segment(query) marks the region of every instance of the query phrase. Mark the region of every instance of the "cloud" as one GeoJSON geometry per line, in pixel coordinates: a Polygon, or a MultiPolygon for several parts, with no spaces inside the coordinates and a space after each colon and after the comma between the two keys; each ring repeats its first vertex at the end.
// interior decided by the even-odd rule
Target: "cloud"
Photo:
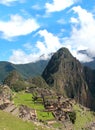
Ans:
{"type": "MultiPolygon", "coordinates": [[[[35,35],[39,36],[38,35],[40,36],[38,41],[36,42],[35,47],[35,48],[39,50],[37,53],[32,53],[28,54],[21,50],[14,50],[11,57],[10,56],[10,61],[14,63],[26,63],[36,61],[39,57],[40,55],[44,54],[48,55],[49,53],[57,51],[59,48],[63,47],[63,46],[68,48],[70,50],[74,57],[75,57],[81,61],[84,62],[88,62],[93,60],[93,57],[95,57],[95,19],[92,13],[84,9],[79,6],[77,6],[72,8],[73,17],[71,17],[70,24],[71,22],[72,31],[70,32],[70,36],[66,37],[60,38],[52,33],[47,31],[46,29],[42,30],[41,30],[35,35]],[[87,52],[87,54],[78,53],[79,50],[86,50],[87,52]]],[[[27,44],[26,47],[28,49],[30,45],[31,44],[27,44]]]]}
{"type": "Polygon", "coordinates": [[[35,5],[34,6],[33,4],[32,9],[37,10],[41,10],[42,9],[40,5],[38,4],[35,5]]]}
{"type": "Polygon", "coordinates": [[[12,5],[15,1],[16,2],[22,3],[26,1],[24,0],[0,0],[0,4],[6,5],[7,6],[11,6],[11,3],[12,5]]]}
{"type": "Polygon", "coordinates": [[[20,50],[13,50],[12,52],[12,56],[10,56],[9,61],[15,64],[23,64],[27,63],[34,62],[38,59],[38,55],[36,54],[31,54],[33,53],[28,54],[24,52],[25,51],[18,49],[20,50]]]}
{"type": "Polygon", "coordinates": [[[33,45],[32,47],[31,43],[27,43],[23,45],[26,50],[32,50],[33,49],[33,45]]]}
{"type": "Polygon", "coordinates": [[[47,12],[56,12],[61,11],[67,8],[68,7],[69,7],[75,3],[75,0],[62,0],[64,1],[60,0],[53,0],[53,3],[46,3],[45,7],[46,7],[47,12]]]}
{"type": "Polygon", "coordinates": [[[17,14],[15,15],[11,15],[10,20],[8,21],[0,21],[0,31],[1,33],[3,38],[7,39],[11,39],[11,38],[19,36],[26,35],[38,29],[39,27],[38,23],[33,19],[31,18],[26,19],[21,16],[17,14]]]}
{"type": "MultiPolygon", "coordinates": [[[[94,56],[95,58],[95,19],[92,13],[91,13],[84,9],[79,6],[75,7],[72,8],[74,9],[72,9],[74,13],[78,15],[76,18],[72,17],[71,20],[72,24],[73,22],[71,36],[66,38],[66,39],[63,40],[65,45],[67,45],[67,44],[71,46],[72,48],[71,50],[75,57],[76,56],[80,61],[84,61],[84,59],[88,61],[92,60],[93,58],[94,56]],[[85,53],[85,56],[82,54],[73,53],[73,50],[76,50],[76,53],[78,49],[79,51],[78,47],[79,49],[79,46],[84,46],[87,50],[88,54],[89,52],[90,57],[88,57],[85,53]]],[[[84,49],[83,47],[83,49],[81,48],[83,51],[84,49]]]]}
{"type": "Polygon", "coordinates": [[[72,17],[70,22],[73,23],[77,23],[78,25],[79,22],[77,18],[72,17]]]}
{"type": "Polygon", "coordinates": [[[54,52],[59,48],[61,47],[60,40],[59,38],[46,30],[40,30],[38,33],[40,36],[44,38],[44,43],[42,42],[37,42],[37,45],[36,45],[40,50],[41,51],[45,51],[45,53],[49,53],[54,52]],[[40,46],[42,46],[42,50],[41,47],[40,46]]]}
{"type": "Polygon", "coordinates": [[[34,47],[33,49],[33,45],[29,43],[24,44],[25,49],[28,49],[28,51],[31,47],[31,51],[29,55],[29,52],[28,54],[24,51],[20,49],[21,50],[14,50],[12,51],[12,55],[10,56],[9,61],[16,64],[21,64],[22,62],[22,64],[31,62],[35,62],[35,61],[39,60],[39,57],[44,54],[45,59],[48,58],[48,54],[52,53],[50,52],[55,52],[57,50],[61,47],[61,44],[59,38],[46,30],[40,30],[38,33],[38,34],[41,38],[45,38],[44,39],[42,43],[39,39],[37,42],[35,46],[34,47]],[[38,52],[33,52],[34,48],[36,48],[36,51],[38,48],[38,52]]]}
{"type": "Polygon", "coordinates": [[[64,19],[62,18],[58,20],[57,19],[57,23],[61,24],[65,24],[66,23],[64,19]]]}

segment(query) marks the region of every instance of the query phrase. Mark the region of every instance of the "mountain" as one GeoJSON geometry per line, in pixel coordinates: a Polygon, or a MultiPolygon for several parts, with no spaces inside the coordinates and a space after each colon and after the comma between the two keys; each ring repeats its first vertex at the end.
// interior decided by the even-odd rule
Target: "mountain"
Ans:
{"type": "MultiPolygon", "coordinates": [[[[0,64],[0,83],[6,78],[11,71],[15,70],[21,74],[23,78],[27,79],[27,78],[41,75],[49,61],[49,60],[53,55],[55,53],[51,53],[46,56],[45,54],[44,56],[44,54],[39,57],[39,60],[33,63],[23,64],[13,64],[9,62],[7,62],[1,61],[0,64]],[[47,58],[48,57],[48,60],[47,58]]],[[[81,63],[85,66],[87,66],[93,69],[95,69],[95,59],[94,61],[85,63],[81,63]]],[[[78,52],[80,53],[86,53],[86,50],[82,51],[78,52]]]]}
{"type": "Polygon", "coordinates": [[[11,89],[16,91],[17,92],[23,90],[25,90],[27,86],[28,88],[29,85],[23,78],[20,74],[20,73],[14,70],[13,71],[12,70],[4,80],[3,83],[4,84],[8,85],[11,89]]]}
{"type": "MultiPolygon", "coordinates": [[[[82,63],[83,65],[91,68],[91,69],[95,69],[95,58],[94,56],[92,61],[82,63]]],[[[86,55],[92,59],[90,55],[87,51],[88,50],[80,50],[76,53],[78,53],[86,55]]]]}
{"type": "Polygon", "coordinates": [[[9,62],[3,62],[5,61],[0,62],[0,82],[2,82],[8,75],[11,71],[15,70],[21,74],[23,78],[28,78],[32,76],[37,76],[41,75],[48,62],[48,60],[40,60],[34,63],[22,64],[13,64],[9,62]]]}
{"type": "Polygon", "coordinates": [[[15,69],[14,65],[8,62],[2,62],[4,61],[0,62],[0,82],[4,80],[5,78],[5,76],[6,78],[9,73],[10,72],[14,70],[15,70],[15,69]]]}
{"type": "Polygon", "coordinates": [[[50,57],[52,57],[54,53],[50,53],[48,54],[44,54],[40,55],[40,58],[39,56],[38,61],[43,60],[48,60],[52,58],[50,57]]]}
{"type": "Polygon", "coordinates": [[[95,58],[94,56],[93,61],[83,63],[84,66],[87,66],[94,70],[95,70],[95,58]]]}
{"type": "Polygon", "coordinates": [[[54,54],[46,67],[42,74],[43,79],[44,78],[48,85],[55,89],[58,94],[61,94],[65,96],[70,98],[74,98],[75,100],[83,105],[91,108],[95,110],[95,87],[94,89],[95,83],[94,81],[95,77],[95,72],[89,68],[87,67],[83,67],[81,63],[75,58],[73,57],[67,48],[61,48],[54,54]],[[92,103],[93,100],[93,105],[92,103]]]}

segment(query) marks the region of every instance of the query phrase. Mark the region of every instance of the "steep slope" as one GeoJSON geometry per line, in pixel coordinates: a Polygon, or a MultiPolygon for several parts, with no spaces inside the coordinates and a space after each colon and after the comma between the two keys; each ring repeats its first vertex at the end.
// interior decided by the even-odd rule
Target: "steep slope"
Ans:
{"type": "Polygon", "coordinates": [[[28,85],[25,80],[24,80],[20,74],[21,73],[16,72],[18,71],[12,70],[14,71],[11,71],[7,77],[5,79],[3,83],[7,85],[13,90],[18,91],[16,92],[23,90],[27,87],[28,87],[28,85]]]}
{"type": "MultiPolygon", "coordinates": [[[[45,80],[50,86],[55,88],[57,91],[57,93],[62,94],[67,97],[76,99],[76,101],[77,101],[83,105],[90,107],[92,107],[90,102],[93,98],[92,94],[90,93],[92,92],[90,88],[92,88],[93,85],[95,85],[94,82],[92,86],[90,86],[89,79],[87,82],[86,69],[84,74],[84,72],[83,67],[79,61],[70,54],[69,50],[65,48],[62,48],[56,52],[52,57],[50,61],[44,71],[42,75],[42,76],[45,80]],[[88,84],[89,82],[89,86],[88,84]]],[[[89,73],[89,71],[92,76],[92,73],[89,69],[88,76],[89,74],[88,78],[90,77],[89,73]]],[[[91,78],[93,81],[93,76],[91,78]]],[[[93,107],[94,109],[94,106],[93,107]]]]}
{"type": "Polygon", "coordinates": [[[0,62],[0,82],[4,80],[7,76],[9,73],[10,72],[16,69],[14,68],[16,67],[12,66],[14,65],[9,62],[2,62],[4,61],[0,62]]]}
{"type": "Polygon", "coordinates": [[[90,68],[85,66],[84,68],[85,80],[87,83],[88,87],[90,94],[89,92],[89,97],[87,102],[89,102],[90,109],[91,107],[94,111],[95,109],[95,70],[91,70],[90,68]]]}
{"type": "Polygon", "coordinates": [[[48,62],[48,60],[41,60],[34,63],[22,64],[20,64],[18,65],[10,63],[11,62],[0,62],[0,82],[2,82],[8,75],[11,71],[15,70],[19,72],[24,78],[28,78],[32,76],[36,76],[41,75],[48,62]]]}
{"type": "Polygon", "coordinates": [[[86,62],[82,64],[85,66],[87,66],[94,70],[95,70],[95,58],[93,58],[93,61],[90,62],[86,62]]]}
{"type": "Polygon", "coordinates": [[[33,63],[23,64],[15,65],[16,70],[19,72],[26,78],[33,76],[37,76],[41,75],[46,66],[48,62],[48,60],[40,60],[38,61],[33,63]]]}

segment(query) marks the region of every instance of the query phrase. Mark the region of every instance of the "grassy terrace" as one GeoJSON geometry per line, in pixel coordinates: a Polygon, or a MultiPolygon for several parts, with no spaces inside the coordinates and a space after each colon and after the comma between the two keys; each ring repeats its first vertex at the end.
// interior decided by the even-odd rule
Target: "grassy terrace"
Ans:
{"type": "Polygon", "coordinates": [[[25,122],[22,120],[14,116],[9,113],[8,113],[1,111],[0,112],[0,130],[49,130],[49,128],[48,128],[44,126],[44,127],[40,125],[38,126],[35,125],[31,122],[25,122]]]}
{"type": "MultiPolygon", "coordinates": [[[[44,122],[49,120],[53,120],[54,118],[51,112],[47,113],[49,112],[44,112],[44,107],[42,103],[41,104],[42,100],[41,102],[42,99],[39,98],[39,101],[35,103],[33,102],[32,98],[32,94],[21,92],[20,93],[16,93],[16,95],[13,100],[14,100],[15,104],[19,106],[21,104],[27,105],[27,106],[31,108],[36,109],[38,118],[39,120],[43,120],[44,122]]],[[[94,117],[93,112],[85,110],[84,110],[81,108],[80,107],[77,103],[75,106],[74,104],[74,109],[76,113],[76,120],[74,126],[74,130],[82,130],[82,128],[83,128],[88,124],[93,121],[95,121],[95,115],[94,117]]],[[[55,123],[54,126],[56,128],[60,128],[62,124],[58,123],[55,123]]],[[[30,130],[32,129],[28,129],[26,130],[30,130]]],[[[9,130],[11,130],[10,128],[9,130]]]]}
{"type": "Polygon", "coordinates": [[[13,100],[15,101],[13,102],[17,105],[22,105],[20,104],[26,105],[31,108],[34,109],[36,109],[37,113],[38,119],[41,120],[45,121],[54,119],[54,118],[51,112],[44,112],[44,107],[42,103],[41,103],[41,99],[39,99],[40,101],[35,103],[33,102],[32,98],[32,94],[21,92],[17,93],[16,94],[13,100]]]}
{"type": "Polygon", "coordinates": [[[12,116],[10,113],[6,113],[2,111],[0,111],[0,130],[35,130],[35,128],[34,124],[26,122],[24,122],[16,117],[12,116]]]}
{"type": "Polygon", "coordinates": [[[51,130],[49,129],[54,130],[53,128],[47,128],[46,126],[38,125],[33,124],[35,123],[30,122],[26,122],[14,116],[9,113],[4,112],[0,110],[0,130],[51,130]]]}

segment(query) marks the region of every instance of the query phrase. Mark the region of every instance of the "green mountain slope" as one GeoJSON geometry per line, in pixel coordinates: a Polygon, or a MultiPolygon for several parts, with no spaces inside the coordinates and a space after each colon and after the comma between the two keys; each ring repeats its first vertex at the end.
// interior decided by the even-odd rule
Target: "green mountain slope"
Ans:
{"type": "Polygon", "coordinates": [[[9,63],[11,62],[0,62],[0,82],[2,82],[8,75],[11,71],[15,70],[19,72],[24,78],[28,78],[32,76],[37,76],[41,75],[48,62],[48,60],[44,61],[46,60],[41,60],[34,63],[24,64],[18,64],[20,65],[9,63]]]}
{"type": "Polygon", "coordinates": [[[5,78],[5,76],[6,78],[9,73],[10,72],[14,70],[15,70],[15,69],[14,65],[8,62],[0,62],[0,82],[4,80],[5,78]]]}

